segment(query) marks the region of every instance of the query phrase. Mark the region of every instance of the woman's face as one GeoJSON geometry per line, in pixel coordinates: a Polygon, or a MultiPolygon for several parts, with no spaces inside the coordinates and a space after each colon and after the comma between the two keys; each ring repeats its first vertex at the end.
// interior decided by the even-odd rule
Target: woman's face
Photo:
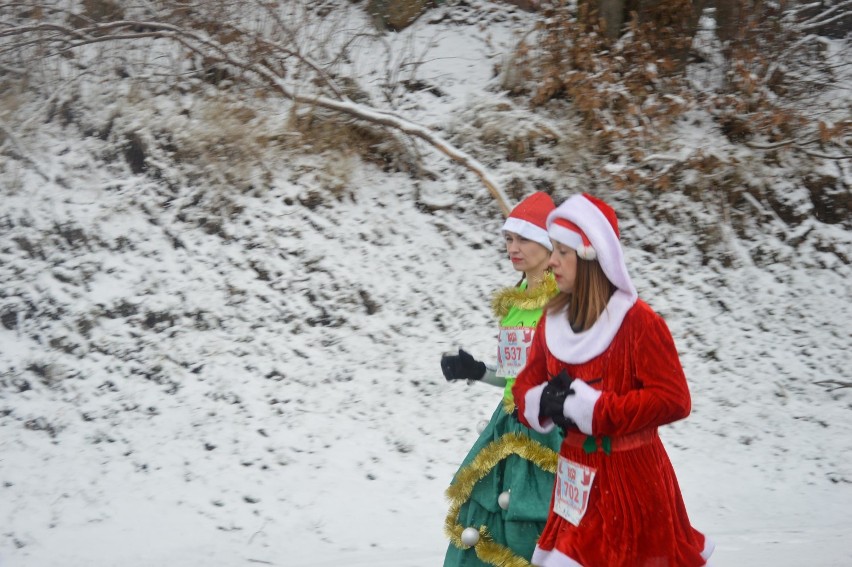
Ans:
{"type": "Polygon", "coordinates": [[[534,241],[522,237],[515,233],[507,231],[504,234],[506,249],[510,260],[515,270],[529,274],[540,274],[546,269],[550,253],[548,249],[542,245],[534,241]]]}
{"type": "Polygon", "coordinates": [[[563,244],[552,241],[554,248],[550,258],[548,266],[552,269],[558,289],[562,292],[570,294],[573,290],[577,273],[577,255],[575,250],[563,244]]]}

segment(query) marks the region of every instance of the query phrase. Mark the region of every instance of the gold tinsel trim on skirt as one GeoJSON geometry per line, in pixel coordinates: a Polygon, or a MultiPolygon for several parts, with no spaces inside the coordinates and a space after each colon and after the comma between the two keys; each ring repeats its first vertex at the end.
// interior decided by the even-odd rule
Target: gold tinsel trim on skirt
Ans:
{"type": "MultiPolygon", "coordinates": [[[[484,478],[498,462],[514,454],[532,462],[544,471],[556,474],[558,454],[552,450],[519,433],[510,433],[489,444],[480,451],[469,465],[459,471],[454,482],[445,493],[450,502],[450,508],[445,521],[445,533],[453,545],[461,549],[468,548],[461,540],[461,535],[465,528],[457,520],[461,507],[470,497],[475,484],[484,478]]],[[[483,561],[498,567],[530,567],[530,562],[516,555],[508,548],[494,541],[489,532],[487,526],[480,526],[480,538],[474,549],[477,556],[483,561]]]]}

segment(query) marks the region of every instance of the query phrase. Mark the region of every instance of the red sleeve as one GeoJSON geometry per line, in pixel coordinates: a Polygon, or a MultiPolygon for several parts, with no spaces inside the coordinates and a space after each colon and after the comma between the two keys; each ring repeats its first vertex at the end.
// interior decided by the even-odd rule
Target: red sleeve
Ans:
{"type": "Polygon", "coordinates": [[[664,425],[686,417],[691,412],[691,398],[686,380],[672,336],[664,320],[645,305],[644,313],[639,313],[628,329],[628,367],[624,370],[630,372],[638,387],[621,394],[604,391],[594,409],[593,428],[595,435],[615,435],[631,433],[646,428],[664,425]]]}
{"type": "MultiPolygon", "coordinates": [[[[526,402],[527,394],[529,390],[544,383],[548,380],[547,365],[547,348],[545,338],[545,326],[546,314],[542,314],[537,325],[528,356],[524,367],[518,375],[512,389],[513,398],[518,411],[518,420],[528,427],[532,427],[525,417],[526,402]]],[[[536,416],[538,411],[536,407],[536,416]]]]}

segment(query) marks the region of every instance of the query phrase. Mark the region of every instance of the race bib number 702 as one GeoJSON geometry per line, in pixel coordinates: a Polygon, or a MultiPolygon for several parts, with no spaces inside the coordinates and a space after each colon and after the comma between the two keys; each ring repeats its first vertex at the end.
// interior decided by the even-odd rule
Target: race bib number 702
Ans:
{"type": "Polygon", "coordinates": [[[596,469],[577,463],[565,458],[560,455],[558,459],[558,465],[553,508],[554,512],[577,527],[588,509],[589,498],[595,475],[596,469]]]}

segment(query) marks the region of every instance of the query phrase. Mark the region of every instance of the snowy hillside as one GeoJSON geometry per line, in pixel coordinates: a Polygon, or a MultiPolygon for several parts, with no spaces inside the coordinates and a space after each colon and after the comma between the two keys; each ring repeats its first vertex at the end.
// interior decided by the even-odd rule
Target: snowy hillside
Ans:
{"type": "MultiPolygon", "coordinates": [[[[316,153],[289,146],[257,151],[251,142],[228,142],[239,127],[227,111],[210,120],[209,101],[169,92],[141,96],[116,77],[110,86],[85,92],[78,83],[41,97],[7,87],[0,102],[0,567],[215,566],[253,565],[435,567],[443,558],[444,489],[501,394],[485,385],[446,384],[439,371],[440,353],[460,345],[487,359],[495,346],[489,294],[517,279],[501,251],[499,207],[478,179],[425,145],[408,147],[423,175],[362,160],[358,155],[332,149],[316,153]],[[132,132],[144,141],[164,128],[186,145],[222,148],[219,170],[176,164],[151,153],[148,169],[137,173],[122,141],[132,132]]],[[[717,541],[717,566],[852,564],[848,529],[852,504],[852,388],[829,390],[820,380],[851,381],[852,311],[850,214],[839,222],[820,221],[804,187],[784,185],[803,164],[792,157],[770,166],[744,148],[724,147],[719,133],[698,117],[677,127],[679,144],[740,154],[756,181],[772,190],[764,203],[745,195],[729,204],[721,195],[616,191],[577,163],[561,171],[554,164],[591,159],[564,108],[531,112],[495,89],[495,69],[534,15],[488,2],[444,6],[390,39],[401,50],[429,53],[417,74],[432,89],[396,93],[394,111],[436,130],[477,157],[515,198],[544,186],[558,201],[588,187],[618,210],[629,268],[642,298],[668,319],[694,396],[692,416],[660,432],[676,468],[692,523],[717,541]],[[507,161],[494,133],[537,129],[565,132],[541,162],[507,161]],[[799,214],[795,226],[779,217],[772,204],[799,214]]],[[[243,126],[259,136],[280,127],[286,109],[269,102],[269,115],[256,115],[243,126]]],[[[841,182],[848,199],[852,178],[848,159],[818,165],[841,182]]]]}

